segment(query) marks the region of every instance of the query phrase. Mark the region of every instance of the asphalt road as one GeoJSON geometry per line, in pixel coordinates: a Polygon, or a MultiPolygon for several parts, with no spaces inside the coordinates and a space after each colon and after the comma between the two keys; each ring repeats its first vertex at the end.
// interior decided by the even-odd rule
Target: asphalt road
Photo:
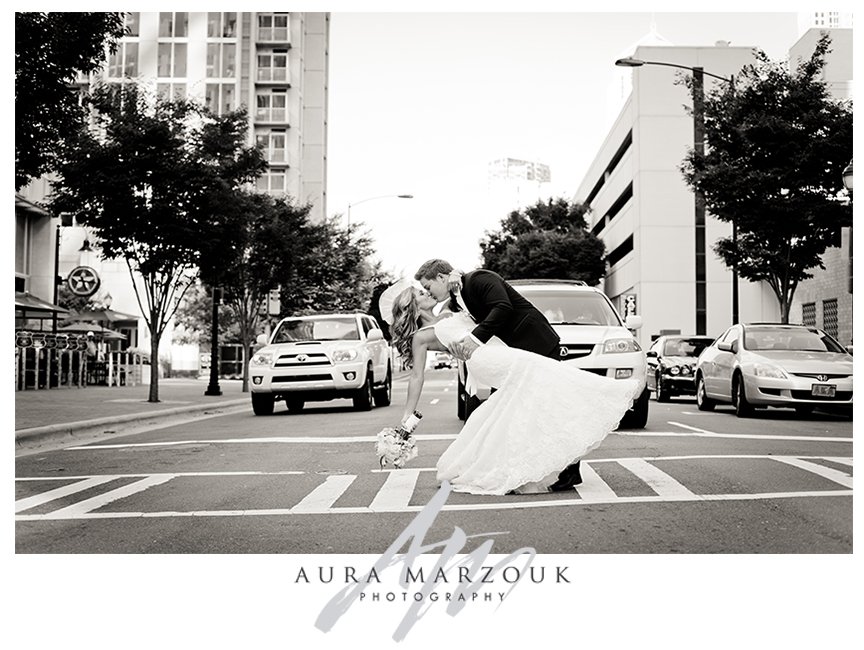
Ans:
{"type": "MultiPolygon", "coordinates": [[[[290,415],[281,403],[272,417],[255,417],[247,406],[219,416],[193,418],[131,435],[118,434],[59,449],[38,449],[16,457],[16,552],[21,553],[202,553],[381,554],[440,490],[434,474],[436,460],[461,428],[455,412],[455,371],[439,370],[428,375],[421,406],[425,416],[417,432],[420,455],[403,470],[380,470],[373,452],[374,435],[383,427],[396,425],[405,398],[406,382],[396,381],[392,406],[359,413],[345,400],[309,404],[303,413],[290,415]]],[[[647,429],[616,431],[583,462],[584,484],[572,493],[516,496],[478,496],[450,493],[426,537],[426,543],[447,539],[458,526],[469,536],[465,553],[492,538],[494,553],[508,553],[525,546],[544,554],[571,553],[852,553],[852,423],[842,417],[819,413],[801,420],[792,410],[760,411],[755,418],[737,419],[729,407],[700,413],[692,400],[683,397],[667,404],[651,403],[647,429]]]]}

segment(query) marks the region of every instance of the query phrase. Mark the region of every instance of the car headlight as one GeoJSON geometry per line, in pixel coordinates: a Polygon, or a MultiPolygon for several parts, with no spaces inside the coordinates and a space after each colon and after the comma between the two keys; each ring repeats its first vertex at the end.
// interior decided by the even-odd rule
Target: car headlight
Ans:
{"type": "Polygon", "coordinates": [[[673,366],[668,369],[669,374],[676,376],[680,374],[681,370],[678,366],[673,366]]]}
{"type": "Polygon", "coordinates": [[[347,349],[345,350],[337,350],[333,351],[332,356],[332,360],[335,362],[345,362],[354,360],[358,357],[358,353],[356,349],[347,349]]]}
{"type": "Polygon", "coordinates": [[[773,365],[761,363],[758,363],[753,366],[753,373],[758,377],[776,378],[781,379],[786,379],[787,377],[786,373],[780,368],[773,365]]]}
{"type": "Polygon", "coordinates": [[[602,349],[602,353],[621,353],[636,352],[641,350],[641,348],[636,340],[632,338],[617,338],[604,341],[602,349]]]}
{"type": "Polygon", "coordinates": [[[271,366],[273,359],[273,353],[267,352],[259,352],[254,355],[251,359],[250,364],[253,366],[271,366]]]}

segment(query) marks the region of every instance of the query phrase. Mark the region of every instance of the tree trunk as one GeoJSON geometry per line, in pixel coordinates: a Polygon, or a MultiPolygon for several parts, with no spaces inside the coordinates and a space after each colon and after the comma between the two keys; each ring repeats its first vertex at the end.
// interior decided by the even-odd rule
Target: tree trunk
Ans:
{"type": "Polygon", "coordinates": [[[242,392],[249,392],[249,364],[252,346],[244,336],[243,345],[243,358],[244,360],[242,386],[242,392]]]}
{"type": "Polygon", "coordinates": [[[151,366],[149,392],[148,402],[154,403],[159,401],[159,339],[151,329],[151,366]]]}

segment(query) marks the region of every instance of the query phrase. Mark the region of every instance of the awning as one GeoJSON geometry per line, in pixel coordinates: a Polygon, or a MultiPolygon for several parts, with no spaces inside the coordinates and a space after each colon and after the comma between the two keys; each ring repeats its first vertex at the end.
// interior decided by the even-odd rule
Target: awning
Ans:
{"type": "Polygon", "coordinates": [[[22,317],[26,317],[26,313],[37,314],[45,315],[46,314],[69,314],[67,309],[43,300],[34,296],[28,292],[16,292],[15,299],[15,308],[16,312],[22,312],[22,317]]]}
{"type": "Polygon", "coordinates": [[[139,316],[124,313],[112,310],[107,309],[87,310],[79,312],[71,312],[67,319],[71,321],[88,321],[107,322],[112,323],[120,321],[137,321],[139,316]]]}
{"type": "Polygon", "coordinates": [[[85,334],[92,333],[94,336],[105,339],[118,340],[124,340],[127,338],[124,334],[98,324],[81,322],[76,322],[58,327],[58,332],[62,333],[85,334]]]}

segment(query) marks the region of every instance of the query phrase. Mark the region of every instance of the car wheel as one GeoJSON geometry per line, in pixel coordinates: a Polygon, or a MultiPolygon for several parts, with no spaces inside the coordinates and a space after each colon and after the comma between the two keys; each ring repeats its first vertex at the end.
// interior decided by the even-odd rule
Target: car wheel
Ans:
{"type": "Polygon", "coordinates": [[[794,408],[797,415],[802,416],[808,416],[812,414],[815,408],[813,405],[803,404],[801,405],[796,405],[794,408]]]}
{"type": "Polygon", "coordinates": [[[286,403],[289,413],[298,413],[302,411],[305,405],[305,400],[301,398],[295,397],[286,397],[286,403]]]}
{"type": "Polygon", "coordinates": [[[364,385],[359,389],[353,399],[353,405],[356,410],[366,411],[371,410],[373,403],[372,378],[371,368],[367,370],[364,385]]]}
{"type": "Polygon", "coordinates": [[[656,377],[655,398],[657,402],[669,402],[670,398],[668,391],[664,387],[663,381],[659,375],[656,377]]]}
{"type": "Polygon", "coordinates": [[[251,400],[254,414],[258,416],[263,415],[272,415],[274,409],[275,399],[273,395],[269,393],[251,393],[251,400]]]}
{"type": "Polygon", "coordinates": [[[628,411],[622,419],[620,425],[626,428],[639,429],[645,428],[648,420],[649,400],[649,391],[647,385],[640,397],[636,400],[631,410],[628,411]]]}
{"type": "Polygon", "coordinates": [[[716,403],[707,396],[704,379],[701,375],[697,378],[696,401],[698,410],[703,411],[712,411],[715,407],[716,403]]]}
{"type": "Polygon", "coordinates": [[[754,410],[753,406],[747,401],[743,378],[738,373],[735,380],[733,393],[735,400],[734,404],[736,416],[740,418],[748,417],[752,415],[754,410]]]}
{"type": "Polygon", "coordinates": [[[392,400],[392,375],[390,367],[388,365],[386,378],[384,386],[379,388],[374,391],[374,402],[376,407],[385,407],[390,405],[392,400]]]}

